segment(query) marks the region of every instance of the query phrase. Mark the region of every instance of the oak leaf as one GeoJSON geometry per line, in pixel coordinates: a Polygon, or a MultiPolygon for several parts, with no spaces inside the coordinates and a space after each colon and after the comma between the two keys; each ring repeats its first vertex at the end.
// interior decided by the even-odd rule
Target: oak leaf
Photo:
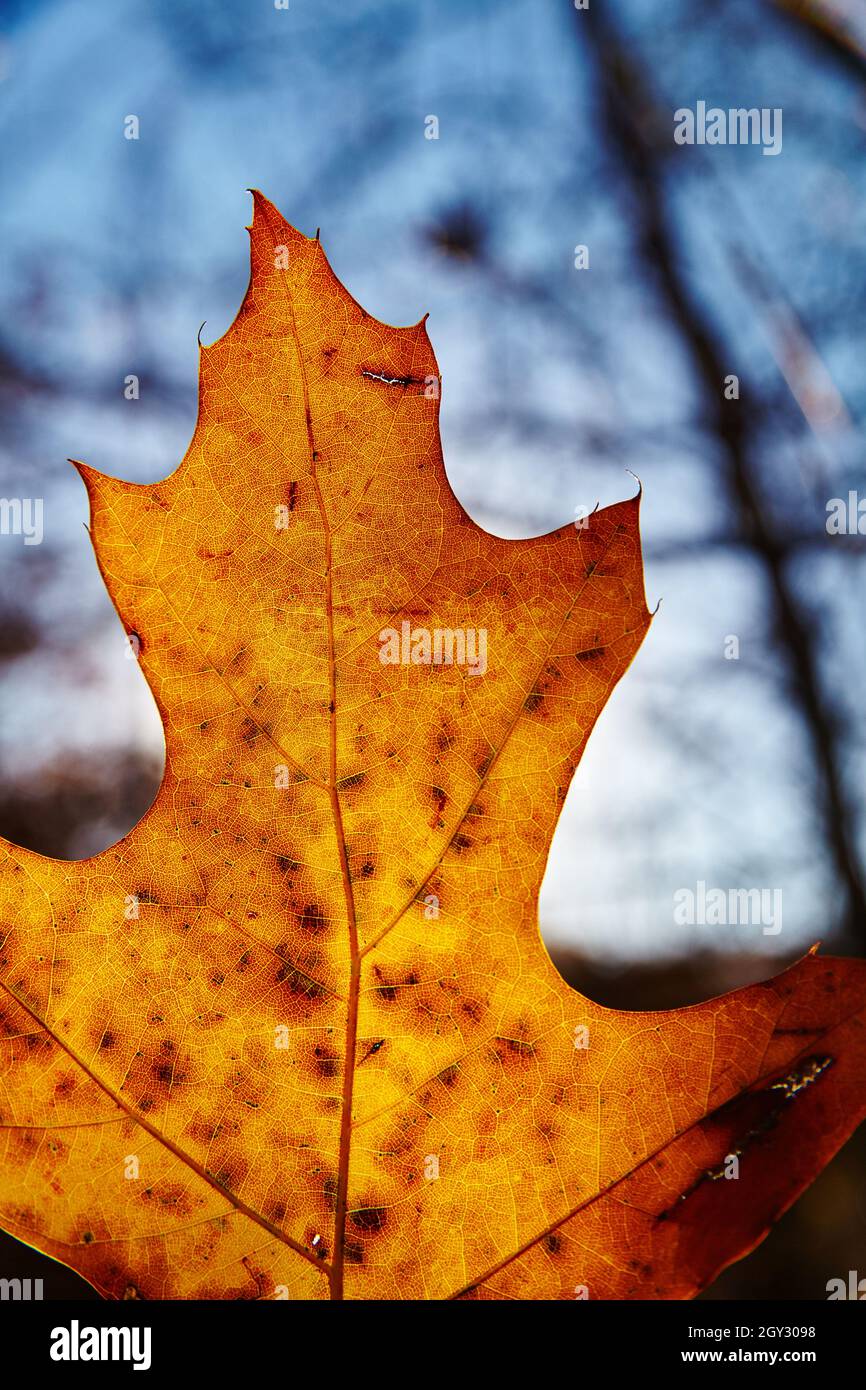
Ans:
{"type": "Polygon", "coordinates": [[[424,324],[394,329],[366,315],[333,275],[319,242],[298,234],[256,193],[250,287],[232,328],[201,353],[199,421],[183,463],[164,483],[134,486],[78,465],[89,494],[96,559],[161,713],[166,739],[166,773],[153,807],[123,841],[85,862],[56,862],[3,842],[0,882],[0,1032],[2,1036],[0,1211],[5,1230],[72,1267],[111,1298],[688,1298],[755,1243],[836,1150],[864,1112],[866,966],[811,954],[774,980],[692,1007],[656,1013],[608,1011],[571,990],[556,972],[538,936],[537,897],[554,825],[592,725],[647,631],[636,497],[548,535],[515,542],[486,535],[459,506],[444,475],[438,432],[439,374],[424,324]]]}

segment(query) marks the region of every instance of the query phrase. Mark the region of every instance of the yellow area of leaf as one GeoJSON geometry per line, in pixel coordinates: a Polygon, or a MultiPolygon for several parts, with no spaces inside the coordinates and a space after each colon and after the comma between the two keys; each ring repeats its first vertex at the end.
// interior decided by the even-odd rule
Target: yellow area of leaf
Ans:
{"type": "Polygon", "coordinates": [[[552,966],[538,935],[537,898],[554,824],[594,721],[647,631],[636,497],[543,537],[514,542],[486,535],[459,506],[444,475],[438,432],[439,373],[424,325],[393,329],[367,316],[333,275],[320,244],[299,234],[257,193],[249,291],[230,331],[201,353],[199,422],[180,468],[158,485],[130,485],[79,466],[91,499],[93,545],[108,590],[138,653],[166,730],[166,774],[153,808],[122,842],[87,862],[54,862],[4,842],[0,846],[0,1220],[5,1229],[78,1270],[110,1298],[532,1298],[688,1296],[757,1240],[848,1134],[864,1110],[863,966],[809,956],[778,979],[693,1008],[657,1014],[607,1011],[569,989],[552,966]],[[382,662],[390,629],[403,656],[421,632],[486,637],[485,660],[382,662]],[[738,1182],[719,1179],[728,1153],[740,1160],[738,1182]]]}

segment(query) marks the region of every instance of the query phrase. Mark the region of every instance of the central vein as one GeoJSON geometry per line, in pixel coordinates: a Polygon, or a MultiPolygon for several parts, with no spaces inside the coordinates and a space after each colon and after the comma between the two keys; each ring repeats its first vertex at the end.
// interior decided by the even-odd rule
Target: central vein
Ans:
{"type": "Polygon", "coordinates": [[[302,387],[310,463],[310,472],[321,516],[326,546],[325,566],[329,688],[329,767],[327,787],[336,835],[344,894],[350,953],[350,971],[342,1093],[334,1238],[335,1248],[329,1276],[332,1300],[344,1297],[344,1261],[352,1119],[353,1089],[356,1056],[360,969],[356,914],[337,781],[337,707],[333,588],[333,535],[316,469],[316,453],[307,376],[290,292],[288,293],[289,312],[302,387]]]}

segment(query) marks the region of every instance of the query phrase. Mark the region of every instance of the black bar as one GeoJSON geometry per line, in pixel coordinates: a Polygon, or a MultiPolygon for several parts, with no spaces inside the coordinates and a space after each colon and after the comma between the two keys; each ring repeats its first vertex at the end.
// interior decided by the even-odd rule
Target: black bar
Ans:
{"type": "Polygon", "coordinates": [[[14,1346],[17,1364],[56,1383],[108,1375],[163,1376],[215,1377],[221,1385],[230,1374],[258,1377],[272,1369],[286,1373],[295,1384],[332,1380],[344,1364],[346,1375],[384,1375],[389,1362],[394,1378],[413,1369],[406,1356],[412,1345],[428,1371],[440,1353],[444,1373],[459,1341],[461,1370],[465,1373],[467,1353],[489,1372],[504,1359],[504,1370],[519,1347],[537,1367],[572,1364],[575,1375],[599,1364],[617,1374],[713,1366],[771,1371],[803,1365],[822,1378],[857,1364],[866,1327],[863,1314],[848,1301],[772,1302],[488,1303],[482,1306],[358,1302],[336,1308],[329,1303],[247,1302],[0,1302],[0,1333],[5,1351],[14,1346]],[[127,1360],[54,1360],[50,1350],[89,1352],[92,1345],[109,1356],[115,1347],[127,1360]],[[103,1349],[101,1329],[126,1329],[107,1338],[103,1349]]]}

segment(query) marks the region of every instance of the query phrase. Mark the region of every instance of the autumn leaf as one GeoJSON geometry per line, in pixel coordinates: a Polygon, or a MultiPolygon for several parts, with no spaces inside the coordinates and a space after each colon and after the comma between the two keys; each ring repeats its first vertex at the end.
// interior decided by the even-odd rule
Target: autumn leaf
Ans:
{"type": "Polygon", "coordinates": [[[59,863],[3,842],[0,884],[1,1210],[4,1229],[77,1270],[109,1298],[685,1298],[755,1244],[840,1145],[864,1113],[866,966],[811,954],[774,980],[697,1006],[658,1013],[608,1011],[567,987],[539,940],[536,900],[555,823],[592,725],[647,632],[636,497],[545,536],[514,542],[486,535],[459,506],[444,475],[438,433],[439,373],[423,322],[402,330],[372,320],[337,281],[322,251],[255,194],[250,287],[235,323],[201,355],[199,422],[181,467],[158,485],[130,485],[79,466],[89,494],[96,559],[158,706],[166,734],[166,773],[154,806],[123,841],[88,861],[59,863]]]}

